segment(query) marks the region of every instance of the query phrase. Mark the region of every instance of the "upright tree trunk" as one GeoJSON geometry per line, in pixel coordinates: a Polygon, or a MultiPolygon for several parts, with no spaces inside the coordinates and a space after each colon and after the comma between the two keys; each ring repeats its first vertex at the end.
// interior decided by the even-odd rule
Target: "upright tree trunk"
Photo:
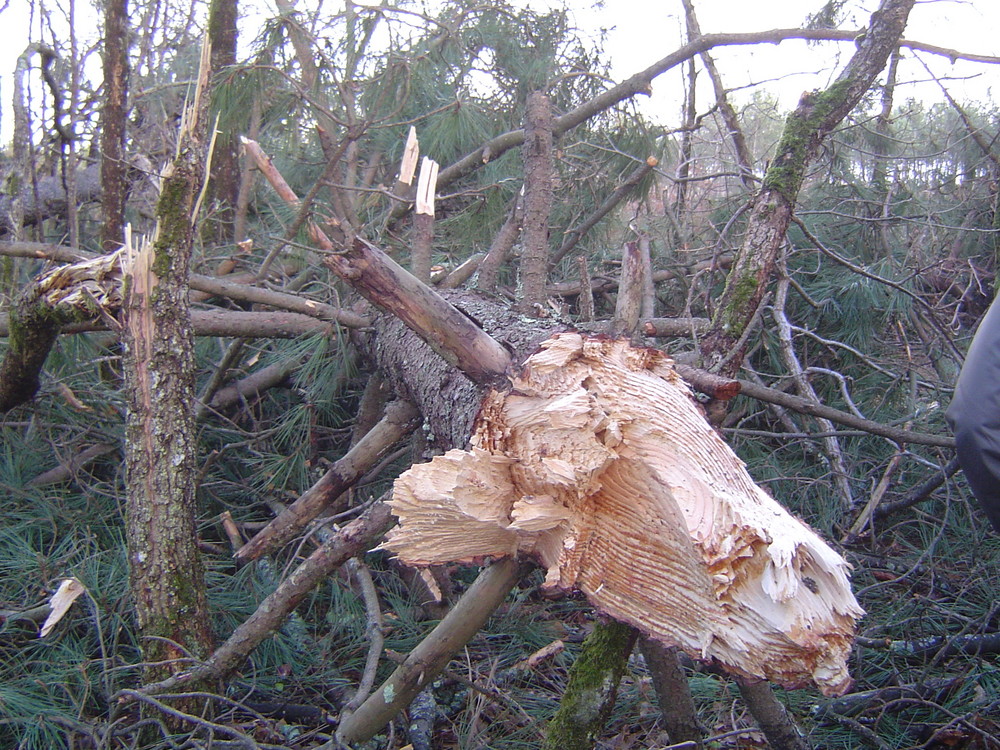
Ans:
{"type": "Polygon", "coordinates": [[[107,0],[104,29],[104,84],[105,92],[101,122],[101,202],[102,214],[101,245],[103,252],[111,252],[124,242],[124,218],[128,187],[124,155],[127,113],[127,97],[129,70],[128,59],[128,0],[107,0]]]}
{"type": "Polygon", "coordinates": [[[627,658],[639,634],[633,627],[616,621],[597,625],[584,644],[584,650],[570,669],[570,683],[560,702],[560,709],[548,726],[542,750],[588,750],[594,746],[612,710],[620,681],[627,667],[627,658]]]}
{"type": "MultiPolygon", "coordinates": [[[[194,391],[193,344],[188,301],[188,279],[193,237],[192,217],[203,178],[203,98],[200,91],[181,131],[178,153],[165,174],[156,211],[157,230],[153,239],[133,248],[127,240],[128,295],[124,303],[122,337],[126,352],[125,391],[127,400],[126,461],[126,521],[131,589],[139,621],[147,680],[158,679],[189,665],[170,662],[187,656],[204,657],[211,647],[203,573],[196,542],[194,391]]],[[[209,72],[207,54],[203,54],[201,88],[209,72]]]]}
{"type": "MultiPolygon", "coordinates": [[[[213,218],[210,227],[219,243],[230,243],[244,238],[235,236],[236,209],[239,198],[241,175],[237,144],[237,134],[230,128],[223,128],[219,134],[213,151],[209,200],[214,207],[213,218]]],[[[211,68],[217,76],[236,64],[237,54],[239,0],[213,0],[210,4],[208,30],[211,47],[211,68]]]]}
{"type": "Polygon", "coordinates": [[[538,308],[545,301],[545,286],[548,269],[548,227],[553,197],[553,129],[551,104],[547,96],[538,91],[529,95],[526,105],[524,157],[525,170],[522,238],[523,249],[519,272],[519,292],[518,309],[524,313],[537,314],[538,308]]]}

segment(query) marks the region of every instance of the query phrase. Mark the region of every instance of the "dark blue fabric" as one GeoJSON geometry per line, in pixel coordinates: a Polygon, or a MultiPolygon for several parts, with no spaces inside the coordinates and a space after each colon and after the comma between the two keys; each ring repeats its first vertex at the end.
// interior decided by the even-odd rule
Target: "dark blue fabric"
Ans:
{"type": "Polygon", "coordinates": [[[959,462],[976,497],[996,530],[1000,533],[1000,303],[994,301],[983,320],[976,334],[957,382],[953,400],[946,413],[946,418],[955,435],[959,462]]]}

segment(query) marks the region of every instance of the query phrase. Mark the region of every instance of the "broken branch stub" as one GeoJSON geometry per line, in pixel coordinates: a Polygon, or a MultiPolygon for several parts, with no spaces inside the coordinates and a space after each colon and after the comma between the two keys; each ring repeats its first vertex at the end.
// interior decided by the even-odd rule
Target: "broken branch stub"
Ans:
{"type": "Polygon", "coordinates": [[[546,587],[582,591],[596,608],[696,657],[719,662],[731,672],[795,687],[814,682],[827,696],[844,692],[850,683],[846,662],[861,608],[850,591],[847,562],[754,483],[741,461],[706,422],[690,392],[665,354],[619,341],[560,332],[526,361],[507,392],[492,390],[486,395],[468,451],[452,450],[406,472],[396,481],[391,506],[401,522],[383,544],[408,564],[420,566],[516,555],[531,556],[547,568],[546,587]]]}

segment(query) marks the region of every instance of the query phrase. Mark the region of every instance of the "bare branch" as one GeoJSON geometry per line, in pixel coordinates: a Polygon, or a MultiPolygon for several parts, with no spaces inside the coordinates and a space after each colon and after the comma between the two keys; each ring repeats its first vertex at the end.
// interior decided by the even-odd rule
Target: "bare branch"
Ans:
{"type": "Polygon", "coordinates": [[[406,402],[397,401],[387,405],[385,415],[379,423],[362,437],[345,455],[335,462],[322,478],[245,545],[238,550],[234,556],[238,563],[242,564],[260,557],[292,539],[310,522],[321,514],[329,504],[350,487],[396,443],[419,424],[418,413],[414,407],[406,402]]]}

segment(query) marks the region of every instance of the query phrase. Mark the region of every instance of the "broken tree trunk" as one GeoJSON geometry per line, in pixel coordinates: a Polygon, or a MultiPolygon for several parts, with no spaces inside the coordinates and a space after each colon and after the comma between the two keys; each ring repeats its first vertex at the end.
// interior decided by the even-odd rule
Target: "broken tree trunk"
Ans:
{"type": "MultiPolygon", "coordinates": [[[[613,620],[603,619],[597,622],[583,644],[572,669],[557,711],[546,729],[545,748],[573,747],[588,748],[593,746],[614,707],[619,683],[627,668],[628,660],[639,634],[636,628],[613,620]]],[[[634,336],[640,317],[645,284],[648,277],[646,264],[642,263],[637,243],[628,241],[623,250],[621,277],[614,316],[607,324],[607,330],[614,336],[622,338],[634,336]]]]}
{"type": "Polygon", "coordinates": [[[29,401],[40,387],[40,373],[49,352],[64,325],[89,321],[101,315],[115,315],[121,304],[121,280],[119,257],[116,253],[67,266],[55,268],[41,275],[23,291],[10,315],[8,346],[0,366],[0,414],[29,401]]]}
{"type": "MultiPolygon", "coordinates": [[[[126,481],[126,527],[131,592],[140,629],[145,680],[157,680],[182,669],[188,659],[207,656],[212,646],[203,569],[197,545],[196,457],[194,352],[188,296],[188,280],[200,189],[204,175],[206,87],[210,76],[208,40],[202,47],[198,84],[192,105],[183,117],[176,156],[164,172],[157,207],[154,237],[134,247],[128,235],[121,262],[126,285],[121,315],[121,338],[125,351],[124,361],[126,412],[125,455],[126,481]]],[[[187,698],[174,706],[189,712],[202,712],[199,698],[187,698]]]]}
{"type": "Polygon", "coordinates": [[[665,643],[678,646],[696,658],[716,661],[737,675],[769,679],[787,686],[817,685],[826,695],[844,691],[850,683],[846,661],[860,608],[849,589],[846,561],[754,484],[739,459],[708,425],[686,386],[662,353],[616,341],[568,332],[551,337],[526,361],[507,392],[491,390],[482,405],[469,450],[452,450],[410,470],[396,481],[391,507],[401,521],[384,545],[408,564],[420,566],[520,555],[536,558],[547,570],[547,588],[582,591],[599,610],[665,643]]]}
{"type": "MultiPolygon", "coordinates": [[[[663,353],[569,331],[551,336],[527,361],[518,356],[531,336],[497,342],[489,324],[489,304],[462,299],[464,316],[370,245],[358,239],[349,249],[325,257],[325,264],[368,299],[399,318],[376,317],[373,353],[401,396],[419,406],[439,445],[460,445],[478,406],[470,450],[454,449],[404,474],[394,485],[393,509],[402,524],[383,545],[414,566],[532,556],[548,568],[547,587],[583,591],[597,608],[665,643],[677,645],[699,658],[717,661],[736,674],[794,685],[814,683],[827,693],[843,691],[850,682],[845,662],[860,609],[849,588],[846,562],[752,482],[742,463],[707,424],[686,386],[663,353]],[[433,364],[431,349],[463,372],[433,364]],[[510,362],[524,362],[518,374],[510,373],[510,362]]],[[[401,704],[393,677],[342,724],[338,739],[370,737],[401,704]],[[368,722],[362,733],[347,725],[369,710],[380,719],[368,722]]],[[[406,677],[406,687],[419,690],[443,662],[446,644],[462,645],[453,627],[434,650],[434,666],[417,659],[406,677]]],[[[317,227],[311,226],[312,239],[330,251],[334,247],[317,227]]]]}

